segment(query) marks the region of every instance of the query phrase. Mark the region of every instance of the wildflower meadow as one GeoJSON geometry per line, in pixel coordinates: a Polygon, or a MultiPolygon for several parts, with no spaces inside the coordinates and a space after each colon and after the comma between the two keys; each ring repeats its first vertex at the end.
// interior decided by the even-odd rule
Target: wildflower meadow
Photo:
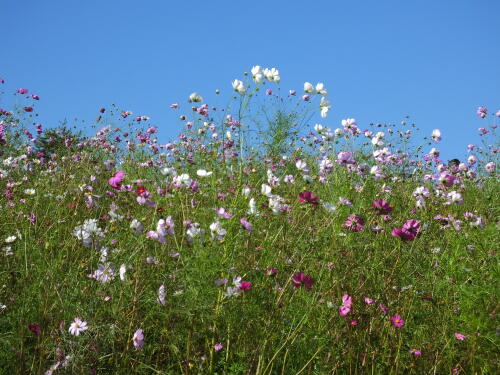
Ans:
{"type": "Polygon", "coordinates": [[[491,374],[499,372],[499,290],[498,286],[499,200],[497,125],[500,113],[485,107],[470,108],[478,114],[470,134],[478,131],[483,142],[458,151],[461,159],[441,160],[439,147],[448,135],[439,129],[424,135],[409,118],[397,123],[357,124],[356,113],[335,125],[328,117],[333,109],[326,84],[306,82],[294,90],[283,89],[278,68],[254,66],[249,72],[224,84],[224,89],[212,94],[225,104],[213,105],[197,91],[164,109],[175,114],[179,136],[169,142],[157,138],[159,125],[147,116],[114,106],[96,108],[95,121],[83,129],[69,126],[47,127],[37,122],[37,104],[44,96],[25,87],[3,93],[16,96],[16,105],[0,110],[0,374],[491,374]]]}

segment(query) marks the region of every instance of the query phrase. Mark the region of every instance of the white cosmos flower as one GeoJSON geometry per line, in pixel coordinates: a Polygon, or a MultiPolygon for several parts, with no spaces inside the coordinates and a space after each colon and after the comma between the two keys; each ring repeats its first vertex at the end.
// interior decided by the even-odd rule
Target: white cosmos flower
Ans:
{"type": "Polygon", "coordinates": [[[165,299],[166,295],[165,291],[165,287],[163,284],[159,287],[158,294],[157,302],[161,304],[161,305],[165,305],[166,303],[165,299]]]}
{"type": "Polygon", "coordinates": [[[203,169],[199,169],[198,171],[197,169],[197,175],[200,177],[207,177],[211,175],[212,175],[213,172],[211,171],[207,171],[203,169]]]}
{"type": "Polygon", "coordinates": [[[258,66],[253,66],[251,70],[252,76],[253,79],[255,83],[261,83],[263,76],[262,68],[261,67],[257,65],[258,66]]]}
{"type": "Polygon", "coordinates": [[[246,91],[246,89],[242,81],[240,80],[235,79],[232,83],[232,85],[233,89],[239,93],[241,95],[243,95],[246,91]]]}
{"type": "Polygon", "coordinates": [[[263,72],[266,79],[272,82],[278,82],[280,81],[280,77],[279,72],[276,68],[269,69],[265,68],[263,72]]]}
{"type": "Polygon", "coordinates": [[[316,92],[321,95],[326,96],[328,95],[328,93],[326,89],[324,88],[324,84],[320,82],[321,83],[317,83],[316,88],[316,92]]]}
{"type": "Polygon", "coordinates": [[[310,83],[309,82],[305,82],[304,85],[304,91],[309,94],[315,94],[315,90],[314,86],[310,83]]]}
{"type": "Polygon", "coordinates": [[[331,107],[331,103],[324,97],[322,97],[320,103],[321,117],[324,118],[327,116],[328,111],[331,107]]]}
{"type": "Polygon", "coordinates": [[[119,273],[120,280],[125,281],[125,275],[127,268],[126,264],[123,264],[120,266],[119,273]]]}
{"type": "Polygon", "coordinates": [[[325,129],[325,127],[319,124],[316,124],[314,127],[315,131],[321,134],[325,129]]]}
{"type": "Polygon", "coordinates": [[[177,174],[176,170],[172,167],[166,167],[162,169],[161,172],[164,175],[169,175],[176,176],[177,174]]]}
{"type": "Polygon", "coordinates": [[[270,186],[266,184],[262,184],[261,189],[261,193],[266,196],[271,196],[271,192],[272,190],[270,186]]]}
{"type": "Polygon", "coordinates": [[[79,336],[80,333],[88,329],[88,326],[86,321],[84,321],[77,317],[78,318],[75,318],[73,322],[70,326],[69,331],[72,335],[79,336]]]}
{"type": "Polygon", "coordinates": [[[5,240],[6,243],[13,243],[17,238],[17,237],[13,235],[8,237],[5,240]]]}
{"type": "Polygon", "coordinates": [[[210,228],[211,234],[212,239],[215,239],[219,241],[222,241],[227,233],[228,232],[224,229],[219,221],[215,221],[217,222],[212,223],[209,228],[210,228]]]}
{"type": "Polygon", "coordinates": [[[198,93],[194,92],[195,93],[190,94],[189,98],[189,102],[202,102],[203,100],[203,99],[198,93]]]}
{"type": "Polygon", "coordinates": [[[432,132],[432,137],[433,141],[437,142],[441,141],[442,137],[441,139],[441,133],[439,129],[434,129],[432,132]]]}
{"type": "Polygon", "coordinates": [[[130,225],[130,228],[134,230],[135,230],[135,234],[139,234],[142,233],[143,229],[143,226],[141,222],[136,219],[133,219],[130,225]]]}
{"type": "Polygon", "coordinates": [[[323,206],[324,209],[328,212],[332,213],[336,211],[337,207],[334,205],[330,203],[324,203],[323,206]]]}
{"type": "Polygon", "coordinates": [[[259,213],[256,206],[255,199],[253,198],[251,198],[249,202],[249,207],[248,214],[253,215],[258,215],[259,213]]]}
{"type": "Polygon", "coordinates": [[[244,187],[242,190],[242,194],[246,197],[248,197],[250,195],[251,191],[252,190],[248,187],[244,187]]]}
{"type": "Polygon", "coordinates": [[[30,189],[25,189],[24,192],[26,195],[34,195],[36,193],[35,189],[29,188],[30,189]]]}

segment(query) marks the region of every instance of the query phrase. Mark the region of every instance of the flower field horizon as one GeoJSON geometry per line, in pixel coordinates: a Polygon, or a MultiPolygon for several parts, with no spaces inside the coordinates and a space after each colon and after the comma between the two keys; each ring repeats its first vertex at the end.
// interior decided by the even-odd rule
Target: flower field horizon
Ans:
{"type": "Polygon", "coordinates": [[[197,91],[170,107],[180,120],[179,137],[165,144],[157,140],[158,128],[149,117],[113,106],[100,108],[90,136],[87,130],[64,125],[49,129],[37,122],[36,105],[41,97],[25,88],[18,88],[14,107],[0,109],[0,373],[11,374],[457,374],[489,374],[498,373],[499,315],[498,285],[499,201],[497,122],[500,114],[482,106],[476,109],[481,144],[468,144],[464,160],[440,160],[439,144],[447,139],[439,128],[416,140],[417,127],[414,123],[359,125],[354,118],[344,118],[335,130],[325,124],[332,108],[326,84],[305,82],[301,90],[281,91],[279,69],[256,66],[229,84],[232,92],[224,107],[211,105],[197,91]]]}

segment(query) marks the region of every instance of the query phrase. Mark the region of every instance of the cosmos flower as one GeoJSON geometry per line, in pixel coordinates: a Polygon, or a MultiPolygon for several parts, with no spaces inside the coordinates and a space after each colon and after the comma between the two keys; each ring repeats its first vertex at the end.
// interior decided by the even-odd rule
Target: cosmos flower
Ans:
{"type": "Polygon", "coordinates": [[[203,100],[203,99],[198,93],[194,92],[195,93],[190,94],[188,102],[202,102],[203,100]]]}
{"type": "Polygon", "coordinates": [[[307,275],[301,272],[300,272],[293,275],[292,280],[293,284],[295,288],[298,288],[302,286],[307,290],[310,291],[314,282],[310,275],[307,275]]]}
{"type": "Polygon", "coordinates": [[[348,315],[351,310],[352,304],[352,297],[347,294],[344,294],[342,298],[342,304],[343,305],[339,306],[339,315],[343,317],[347,315],[348,315]]]}
{"type": "Polygon", "coordinates": [[[299,193],[299,194],[300,199],[298,200],[301,202],[305,202],[317,206],[319,203],[319,197],[313,195],[313,193],[309,191],[306,191],[304,192],[299,193]]]}
{"type": "Polygon", "coordinates": [[[123,181],[125,174],[125,172],[123,171],[117,171],[115,175],[109,179],[109,185],[111,186],[115,189],[120,189],[122,181],[123,181]]]}
{"type": "Polygon", "coordinates": [[[276,68],[273,68],[269,69],[267,68],[263,70],[263,73],[266,79],[271,82],[276,82],[278,83],[280,81],[280,77],[279,72],[276,68]]]}
{"type": "Polygon", "coordinates": [[[213,172],[204,170],[205,169],[201,169],[197,170],[197,175],[200,177],[207,177],[211,175],[212,175],[213,172]]]}
{"type": "Polygon", "coordinates": [[[375,200],[373,203],[373,208],[377,211],[377,215],[386,215],[393,211],[393,207],[390,206],[389,203],[382,199],[378,199],[380,200],[375,200]]]}
{"type": "Polygon", "coordinates": [[[403,326],[404,326],[405,322],[400,315],[396,315],[391,317],[392,324],[396,327],[399,328],[403,326]]]}
{"type": "Polygon", "coordinates": [[[142,329],[138,329],[134,334],[132,340],[134,346],[136,350],[141,349],[144,344],[144,338],[143,331],[142,329]]]}
{"type": "Polygon", "coordinates": [[[331,107],[331,103],[324,97],[322,97],[320,103],[320,113],[322,118],[326,118],[328,112],[331,107]]]}
{"type": "Polygon", "coordinates": [[[310,83],[309,82],[305,82],[304,85],[304,92],[308,93],[309,94],[315,94],[315,90],[314,86],[310,83]]]}
{"type": "Polygon", "coordinates": [[[247,221],[246,217],[242,217],[240,220],[240,222],[244,229],[248,231],[249,232],[253,232],[253,228],[251,224],[247,221]]]}
{"type": "Polygon", "coordinates": [[[246,91],[246,89],[242,81],[240,80],[235,79],[232,83],[232,85],[233,89],[241,95],[243,95],[246,91]]]}
{"type": "Polygon", "coordinates": [[[455,333],[454,335],[456,339],[460,341],[464,341],[465,340],[467,336],[463,334],[459,333],[455,333]]]}
{"type": "Polygon", "coordinates": [[[165,305],[166,303],[165,299],[166,295],[165,291],[165,287],[162,283],[162,286],[161,284],[158,291],[158,295],[157,302],[162,305],[165,305]]]}
{"type": "Polygon", "coordinates": [[[487,107],[483,106],[478,107],[478,108],[476,112],[479,117],[484,118],[487,116],[487,111],[488,111],[487,107]]]}
{"type": "Polygon", "coordinates": [[[410,351],[408,351],[416,357],[419,357],[421,355],[421,351],[417,349],[413,348],[410,351]]]}
{"type": "Polygon", "coordinates": [[[360,216],[355,214],[351,214],[343,224],[344,228],[345,228],[352,232],[358,232],[363,230],[364,223],[364,219],[360,216]]]}
{"type": "Polygon", "coordinates": [[[88,327],[87,322],[82,320],[78,317],[74,319],[73,323],[71,323],[69,330],[70,334],[77,336],[79,336],[81,332],[82,332],[88,329],[88,327]]]}
{"type": "Polygon", "coordinates": [[[252,77],[253,81],[258,84],[262,82],[264,75],[262,69],[259,65],[255,66],[254,65],[251,69],[252,77]]]}

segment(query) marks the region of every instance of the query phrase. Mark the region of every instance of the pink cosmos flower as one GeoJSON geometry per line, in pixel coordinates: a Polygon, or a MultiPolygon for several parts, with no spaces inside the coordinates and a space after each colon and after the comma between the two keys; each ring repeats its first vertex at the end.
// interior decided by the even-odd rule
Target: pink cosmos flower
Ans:
{"type": "Polygon", "coordinates": [[[223,349],[223,345],[220,343],[218,343],[214,345],[214,350],[218,352],[219,351],[223,349]]]}
{"type": "Polygon", "coordinates": [[[28,93],[28,89],[23,88],[19,88],[17,91],[18,94],[22,94],[23,95],[28,93]]]}
{"type": "Polygon", "coordinates": [[[122,181],[123,181],[125,174],[125,172],[123,171],[117,171],[115,175],[109,179],[109,185],[113,187],[115,189],[120,189],[122,181]]]}
{"type": "Polygon", "coordinates": [[[364,302],[367,304],[371,305],[375,303],[375,300],[367,297],[365,299],[364,297],[364,302]]]}
{"type": "Polygon", "coordinates": [[[271,269],[266,270],[266,274],[269,276],[277,275],[275,274],[278,272],[275,268],[271,268],[271,269]]]}
{"type": "Polygon", "coordinates": [[[413,348],[410,351],[408,351],[416,357],[420,356],[421,355],[421,351],[417,349],[413,348]]]}
{"type": "Polygon", "coordinates": [[[464,341],[466,337],[467,336],[460,333],[455,333],[454,335],[456,339],[460,341],[464,341]]]}
{"type": "Polygon", "coordinates": [[[352,301],[352,297],[347,294],[344,294],[342,298],[342,304],[343,305],[339,306],[339,315],[343,317],[347,315],[351,311],[352,301]]]}
{"type": "Polygon", "coordinates": [[[478,108],[476,112],[479,117],[484,118],[487,116],[487,111],[488,111],[487,107],[483,106],[478,107],[478,108]]]}
{"type": "Polygon", "coordinates": [[[403,326],[404,326],[405,322],[400,315],[396,315],[396,316],[391,317],[391,320],[394,326],[399,328],[403,326]]]}
{"type": "Polygon", "coordinates": [[[390,206],[388,202],[382,199],[378,199],[380,200],[375,200],[373,203],[373,207],[376,211],[377,209],[377,215],[386,215],[390,213],[393,209],[394,208],[390,206]]]}
{"type": "Polygon", "coordinates": [[[304,273],[300,272],[301,273],[297,273],[292,277],[292,281],[293,283],[295,288],[298,288],[302,286],[307,290],[310,291],[314,282],[310,276],[311,275],[305,275],[304,273]]]}
{"type": "Polygon", "coordinates": [[[351,214],[343,224],[344,228],[345,228],[352,232],[358,232],[362,230],[363,230],[364,220],[363,218],[358,215],[354,214],[351,214]]]}
{"type": "Polygon", "coordinates": [[[247,220],[245,217],[242,217],[240,220],[241,225],[248,231],[251,232],[253,231],[253,227],[252,226],[247,220]]]}
{"type": "Polygon", "coordinates": [[[224,207],[223,209],[222,207],[218,209],[217,208],[216,212],[219,216],[223,218],[228,219],[232,218],[233,215],[226,211],[224,207]]]}
{"type": "Polygon", "coordinates": [[[133,343],[136,350],[140,349],[143,345],[144,344],[143,340],[144,340],[143,330],[142,329],[138,329],[134,334],[132,340],[133,343]]]}

